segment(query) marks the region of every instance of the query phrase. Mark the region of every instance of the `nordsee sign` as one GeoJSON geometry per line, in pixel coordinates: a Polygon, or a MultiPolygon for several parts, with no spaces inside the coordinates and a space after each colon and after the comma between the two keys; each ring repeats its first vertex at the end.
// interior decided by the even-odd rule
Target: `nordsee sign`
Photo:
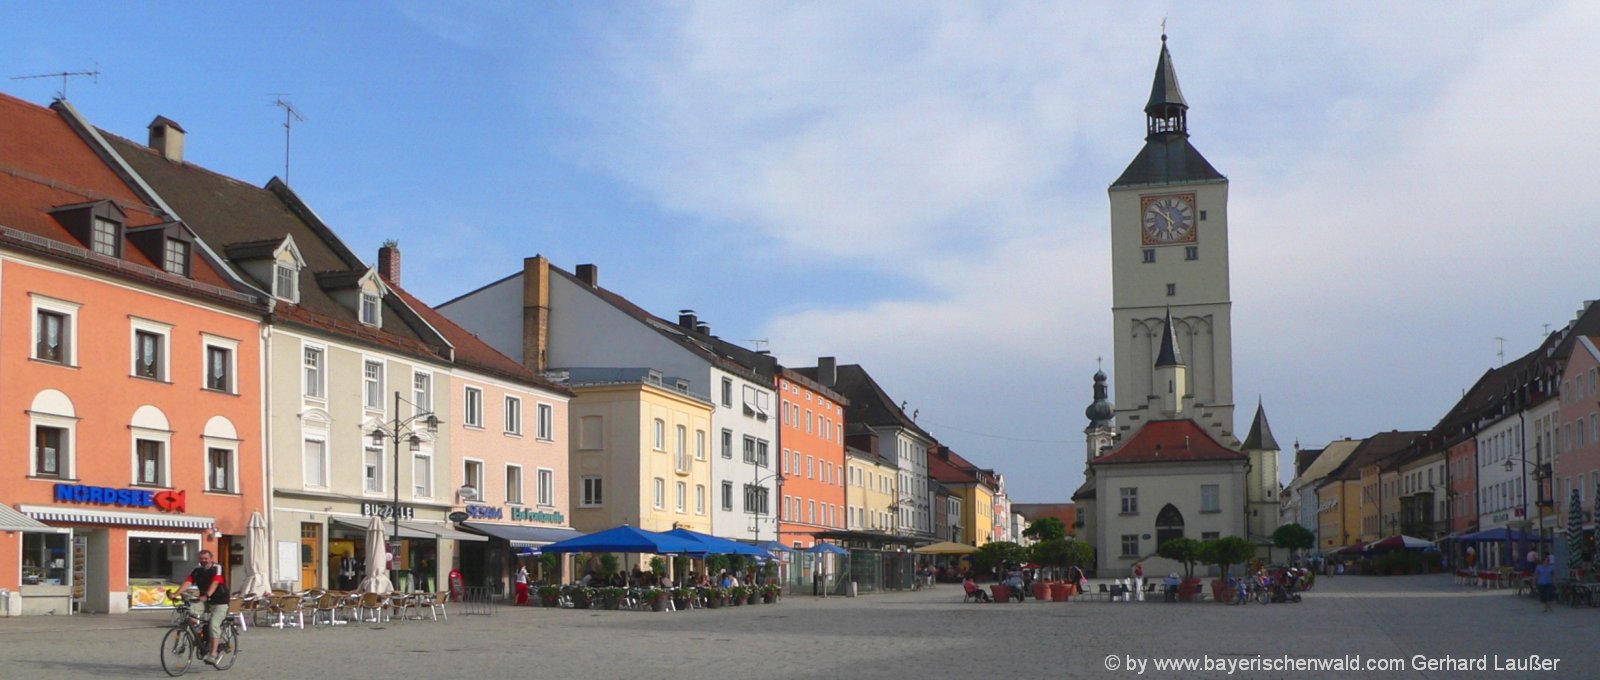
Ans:
{"type": "Polygon", "coordinates": [[[53,499],[59,503],[73,503],[97,505],[113,505],[138,508],[153,508],[168,512],[186,512],[186,491],[155,491],[135,489],[99,487],[73,484],[55,484],[53,499]]]}

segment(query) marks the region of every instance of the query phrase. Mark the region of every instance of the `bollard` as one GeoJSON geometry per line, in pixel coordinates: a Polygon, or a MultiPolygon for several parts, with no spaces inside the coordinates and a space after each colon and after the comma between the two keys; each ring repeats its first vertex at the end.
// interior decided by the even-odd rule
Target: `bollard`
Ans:
{"type": "Polygon", "coordinates": [[[851,581],[849,585],[848,597],[852,598],[857,597],[857,582],[851,581]]]}

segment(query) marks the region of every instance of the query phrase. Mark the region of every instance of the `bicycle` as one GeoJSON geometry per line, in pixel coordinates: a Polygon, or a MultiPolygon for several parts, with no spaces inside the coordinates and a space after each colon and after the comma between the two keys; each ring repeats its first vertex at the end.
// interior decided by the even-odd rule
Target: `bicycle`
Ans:
{"type": "Polygon", "coordinates": [[[1232,592],[1227,599],[1227,604],[1232,605],[1246,604],[1250,601],[1252,584],[1249,580],[1241,578],[1237,579],[1230,578],[1229,582],[1232,588],[1232,592]]]}
{"type": "MultiPolygon", "coordinates": [[[[161,641],[160,656],[163,669],[169,676],[176,677],[183,675],[192,665],[197,654],[202,657],[209,653],[210,645],[209,630],[206,622],[194,614],[192,606],[200,600],[196,597],[183,596],[179,605],[175,606],[175,617],[181,616],[183,620],[168,630],[161,641]]],[[[239,633],[236,621],[230,615],[223,621],[216,665],[217,670],[228,670],[234,665],[239,649],[239,633]]]]}

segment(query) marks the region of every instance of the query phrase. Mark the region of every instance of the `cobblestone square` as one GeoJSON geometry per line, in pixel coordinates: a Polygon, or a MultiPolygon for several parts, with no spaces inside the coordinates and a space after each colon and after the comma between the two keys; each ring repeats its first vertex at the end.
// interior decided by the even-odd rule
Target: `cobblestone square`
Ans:
{"type": "MultiPolygon", "coordinates": [[[[1231,677],[1290,678],[1391,677],[1403,678],[1506,677],[1590,678],[1600,656],[1593,645],[1600,609],[1559,607],[1548,615],[1532,599],[1453,585],[1449,576],[1323,578],[1301,604],[1246,605],[1082,602],[962,605],[960,587],[850,599],[791,597],[778,604],[673,613],[586,611],[501,607],[494,616],[452,616],[449,622],[406,622],[297,630],[254,628],[244,638],[243,652],[228,678],[602,678],[672,675],[701,678],[896,678],[911,677],[1098,678],[1139,677],[1125,666],[1162,658],[1246,659],[1256,657],[1402,659],[1403,670],[1360,672],[1271,670],[1237,671],[1231,677]],[[1497,658],[1501,665],[1535,656],[1559,660],[1552,672],[1413,671],[1412,658],[1418,657],[1497,658]],[[1107,671],[1110,655],[1116,655],[1118,670],[1107,671]]],[[[156,652],[164,615],[138,614],[63,618],[37,617],[0,621],[0,678],[163,677],[156,652]]],[[[1227,672],[1159,671],[1149,664],[1141,677],[1230,677],[1227,672]]],[[[203,677],[220,672],[198,664],[190,673],[203,677]]]]}

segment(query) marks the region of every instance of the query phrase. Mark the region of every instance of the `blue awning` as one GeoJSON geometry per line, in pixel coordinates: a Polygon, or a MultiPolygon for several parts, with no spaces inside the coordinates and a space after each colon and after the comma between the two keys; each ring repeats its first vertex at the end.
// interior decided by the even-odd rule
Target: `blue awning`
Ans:
{"type": "Polygon", "coordinates": [[[462,528],[488,536],[507,540],[511,545],[521,547],[537,547],[585,535],[583,532],[564,527],[541,527],[510,525],[468,521],[460,524],[462,528]]]}

